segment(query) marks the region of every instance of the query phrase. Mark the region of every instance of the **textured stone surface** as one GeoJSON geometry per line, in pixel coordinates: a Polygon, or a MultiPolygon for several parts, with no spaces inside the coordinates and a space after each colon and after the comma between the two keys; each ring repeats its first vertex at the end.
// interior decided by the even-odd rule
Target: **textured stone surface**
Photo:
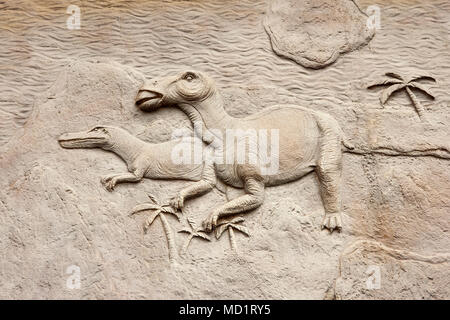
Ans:
{"type": "MultiPolygon", "coordinates": [[[[305,201],[312,202],[307,211],[290,202],[286,196],[292,193],[292,187],[286,186],[268,192],[269,202],[248,223],[253,237],[247,238],[237,235],[237,242],[243,253],[240,257],[231,254],[226,236],[211,244],[194,238],[186,258],[171,266],[167,258],[167,247],[160,223],[152,225],[147,235],[143,235],[141,225],[145,217],[130,218],[126,215],[134,205],[147,201],[147,192],[162,200],[179,189],[183,182],[156,181],[147,180],[138,185],[121,185],[111,194],[100,185],[100,178],[124,166],[122,162],[109,153],[96,150],[65,150],[58,145],[57,138],[61,133],[95,125],[100,119],[107,123],[114,120],[115,125],[132,128],[135,134],[143,127],[152,127],[157,118],[167,116],[167,110],[157,115],[145,115],[134,107],[133,101],[142,78],[127,69],[104,63],[77,63],[67,68],[50,91],[46,93],[28,122],[24,134],[11,141],[9,150],[1,157],[2,169],[8,174],[2,181],[3,192],[1,198],[3,223],[2,228],[4,252],[10,258],[2,261],[2,297],[31,298],[75,297],[80,298],[251,298],[322,297],[336,275],[336,265],[339,251],[331,248],[341,246],[345,235],[330,235],[318,227],[323,214],[317,187],[301,196],[305,201]],[[65,286],[65,268],[72,264],[80,266],[82,275],[82,289],[70,291],[65,286]],[[309,276],[292,287],[300,269],[308,270],[311,264],[318,265],[314,272],[316,276],[309,276]],[[317,261],[333,259],[336,263],[321,265],[317,261]]],[[[198,222],[216,205],[224,200],[221,193],[214,192],[191,203],[184,212],[198,222]]],[[[298,191],[315,182],[311,176],[297,184],[298,191]]],[[[170,219],[175,232],[181,228],[175,219],[170,219]]],[[[185,237],[178,233],[176,245],[181,246],[185,237]]],[[[160,130],[169,123],[159,123],[153,130],[160,130]]],[[[173,122],[172,129],[176,128],[181,122],[173,122]]]]}
{"type": "Polygon", "coordinates": [[[270,38],[273,50],[279,55],[293,60],[303,66],[316,69],[324,67],[334,62],[340,55],[356,49],[368,43],[374,35],[375,28],[368,29],[367,24],[368,16],[364,14],[352,0],[272,0],[265,21],[265,28],[270,38]]]}
{"type": "MultiPolygon", "coordinates": [[[[169,2],[163,14],[156,1],[144,7],[134,2],[118,2],[104,16],[104,6],[91,4],[80,31],[69,33],[65,28],[65,5],[52,3],[31,6],[37,14],[27,20],[12,15],[0,20],[5,45],[0,60],[11,68],[2,75],[0,110],[2,148],[0,154],[0,247],[3,257],[0,262],[0,298],[156,298],[184,298],[379,299],[449,299],[449,261],[450,163],[448,159],[450,118],[448,93],[450,65],[445,55],[448,49],[445,25],[450,7],[448,1],[434,1],[426,4],[409,0],[388,4],[382,0],[382,31],[366,46],[322,70],[308,69],[274,55],[261,23],[267,4],[237,1],[224,8],[222,1],[201,1],[186,11],[187,2],[169,2]],[[326,112],[338,120],[347,137],[361,154],[344,153],[343,162],[343,232],[330,234],[319,227],[324,212],[315,175],[288,184],[267,189],[264,205],[245,217],[251,237],[235,233],[240,256],[231,252],[227,234],[210,242],[194,238],[186,255],[170,265],[166,238],[160,221],[156,220],[145,235],[141,229],[147,215],[127,216],[133,206],[148,201],[148,192],[163,202],[190,182],[143,179],[142,183],[117,185],[115,192],[108,192],[99,181],[103,176],[127,169],[122,160],[110,153],[100,150],[68,150],[60,147],[57,140],[62,133],[87,129],[98,124],[121,126],[145,141],[158,142],[169,140],[175,128],[190,128],[191,124],[183,113],[171,107],[150,114],[139,111],[133,102],[145,78],[162,77],[189,64],[211,74],[222,89],[227,111],[237,117],[249,115],[275,104],[291,103],[326,112]],[[421,123],[405,92],[396,93],[384,107],[379,104],[379,91],[365,90],[368,84],[393,68],[403,75],[432,73],[438,83],[432,86],[437,100],[431,101],[420,95],[430,123],[421,123]],[[70,290],[66,286],[66,268],[72,265],[80,266],[82,288],[70,290]],[[370,267],[380,267],[380,288],[371,290],[367,288],[370,267]],[[200,20],[186,27],[186,15],[200,20]]],[[[227,201],[222,192],[215,190],[204,197],[188,202],[184,214],[199,223],[217,206],[227,201]]],[[[168,216],[178,250],[184,245],[187,235],[176,232],[186,224],[168,216]]],[[[31,9],[28,2],[18,1],[13,5],[25,12],[31,9]]],[[[243,192],[234,188],[229,195],[235,197],[243,192]]],[[[362,9],[374,3],[359,1],[362,9]]]]}
{"type": "Polygon", "coordinates": [[[355,242],[344,251],[340,258],[340,277],[336,279],[335,294],[337,299],[387,299],[392,300],[413,298],[418,299],[448,299],[448,289],[450,272],[448,268],[448,260],[450,256],[446,254],[442,255],[426,256],[402,250],[396,250],[382,245],[378,242],[361,240],[355,242]],[[359,279],[368,278],[372,272],[372,268],[378,268],[379,281],[377,285],[379,289],[369,290],[368,286],[375,286],[369,278],[369,285],[359,279]]]}
{"type": "MultiPolygon", "coordinates": [[[[344,232],[331,234],[319,228],[323,211],[316,178],[313,174],[293,183],[268,189],[265,204],[246,218],[251,237],[236,235],[241,255],[237,256],[230,251],[227,235],[210,243],[194,239],[185,257],[170,265],[168,261],[167,245],[160,222],[156,221],[144,236],[141,226],[146,215],[132,217],[126,216],[134,205],[147,201],[147,192],[163,200],[190,182],[147,180],[141,183],[120,185],[111,194],[100,185],[100,177],[124,167],[123,162],[110,153],[98,150],[67,150],[58,146],[57,139],[61,133],[91,127],[100,121],[129,128],[132,133],[149,141],[145,133],[190,125],[183,115],[174,109],[157,111],[155,115],[142,113],[132,104],[144,77],[126,67],[110,63],[81,62],[69,66],[52,88],[41,98],[22,134],[13,139],[0,160],[5,175],[1,182],[2,234],[2,249],[7,259],[2,260],[2,279],[0,291],[3,298],[145,298],[388,298],[448,298],[448,286],[444,285],[448,268],[448,254],[449,164],[447,160],[430,157],[389,157],[381,155],[344,155],[344,232]],[[431,277],[437,285],[429,284],[430,292],[410,290],[397,295],[402,285],[384,285],[375,293],[364,288],[366,277],[364,268],[374,264],[382,267],[382,282],[395,277],[396,281],[407,283],[412,276],[418,285],[431,277]],[[372,250],[370,256],[357,257],[346,249],[362,237],[393,250],[402,250],[411,256],[404,262],[394,254],[387,255],[383,250],[372,250]],[[71,265],[81,266],[81,290],[67,290],[65,269],[71,265]],[[415,255],[431,257],[439,262],[418,261],[415,255]],[[407,271],[397,271],[405,262],[407,271]]],[[[225,201],[221,192],[214,192],[188,203],[185,213],[199,224],[213,207],[225,201]]],[[[246,92],[231,90],[226,95],[230,100],[245,101],[246,92]]],[[[227,105],[230,113],[239,114],[240,103],[227,105]]],[[[183,227],[174,218],[168,218],[174,232],[183,227]]],[[[176,233],[177,247],[183,246],[185,236],[176,233]]],[[[261,99],[252,99],[257,110],[264,107],[261,99]]],[[[236,190],[230,193],[235,196],[243,191],[236,190]]],[[[356,247],[366,248],[364,241],[356,247]]]]}

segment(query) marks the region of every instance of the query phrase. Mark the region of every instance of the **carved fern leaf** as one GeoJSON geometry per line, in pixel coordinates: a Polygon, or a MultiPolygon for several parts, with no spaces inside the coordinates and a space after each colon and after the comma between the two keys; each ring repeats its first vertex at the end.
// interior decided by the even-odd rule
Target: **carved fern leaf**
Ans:
{"type": "Polygon", "coordinates": [[[175,213],[175,209],[172,206],[168,205],[164,205],[162,206],[161,207],[162,211],[166,213],[174,214],[175,213]]]}
{"type": "Polygon", "coordinates": [[[161,212],[160,210],[155,210],[157,211],[152,212],[147,218],[144,224],[144,228],[145,232],[146,232],[150,225],[153,223],[156,218],[161,212]]]}
{"type": "Polygon", "coordinates": [[[197,226],[194,220],[191,219],[193,218],[187,217],[188,224],[191,226],[192,230],[197,230],[197,226]]]}
{"type": "Polygon", "coordinates": [[[383,80],[372,84],[367,87],[369,89],[371,89],[378,86],[390,85],[404,83],[400,80],[394,79],[386,79],[388,80],[383,80]]]}
{"type": "Polygon", "coordinates": [[[155,204],[159,203],[158,202],[155,196],[151,194],[148,193],[147,195],[150,200],[155,204]]]}
{"type": "Polygon", "coordinates": [[[162,206],[161,207],[161,211],[164,213],[166,213],[174,215],[178,220],[179,221],[181,220],[181,216],[179,212],[176,209],[169,205],[164,205],[162,206]]]}
{"type": "Polygon", "coordinates": [[[400,75],[396,73],[392,72],[388,72],[386,73],[385,74],[385,75],[391,77],[401,80],[403,83],[404,79],[401,75],[400,75]]]}
{"type": "Polygon", "coordinates": [[[426,75],[421,75],[423,76],[413,76],[409,81],[409,83],[422,80],[427,80],[431,81],[436,82],[436,79],[434,77],[426,75]]]}
{"type": "Polygon", "coordinates": [[[160,208],[160,206],[152,203],[144,203],[134,207],[129,215],[131,215],[130,216],[140,212],[147,211],[159,210],[160,208]]]}
{"type": "Polygon", "coordinates": [[[403,89],[403,88],[407,85],[403,83],[401,84],[396,84],[389,87],[383,91],[380,98],[380,102],[384,105],[391,95],[396,91],[403,89]]]}
{"type": "Polygon", "coordinates": [[[248,237],[250,236],[250,233],[247,227],[242,225],[234,225],[231,227],[233,227],[237,230],[244,234],[248,237]]]}
{"type": "Polygon", "coordinates": [[[217,226],[225,225],[230,224],[234,224],[243,222],[246,220],[243,217],[239,216],[229,220],[226,219],[220,220],[217,226]]]}
{"type": "Polygon", "coordinates": [[[240,217],[236,217],[231,220],[230,223],[236,224],[244,222],[246,220],[243,217],[239,216],[240,217]]]}
{"type": "Polygon", "coordinates": [[[186,233],[191,234],[192,232],[192,230],[191,229],[187,227],[183,227],[182,229],[177,232],[182,233],[186,233]]]}
{"type": "Polygon", "coordinates": [[[427,88],[423,85],[419,83],[409,83],[409,87],[411,87],[417,89],[422,92],[428,96],[432,99],[434,100],[435,98],[434,94],[427,88]]]}
{"type": "Polygon", "coordinates": [[[205,233],[201,231],[199,232],[198,232],[195,234],[196,236],[208,241],[211,241],[210,237],[205,233]]]}
{"type": "Polygon", "coordinates": [[[225,231],[227,230],[228,226],[229,225],[224,223],[222,224],[217,227],[216,226],[215,233],[216,239],[219,239],[224,232],[225,231]]]}
{"type": "Polygon", "coordinates": [[[172,214],[176,217],[179,222],[181,221],[181,217],[182,217],[181,213],[175,210],[172,214]]]}

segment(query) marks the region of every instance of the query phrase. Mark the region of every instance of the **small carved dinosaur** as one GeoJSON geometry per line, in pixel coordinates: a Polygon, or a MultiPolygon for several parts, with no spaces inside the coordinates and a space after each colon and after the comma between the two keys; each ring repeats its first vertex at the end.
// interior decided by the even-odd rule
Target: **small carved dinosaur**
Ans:
{"type": "MultiPolygon", "coordinates": [[[[207,185],[212,184],[216,181],[214,171],[204,167],[203,163],[197,164],[176,164],[172,158],[172,152],[173,148],[180,145],[180,140],[173,140],[156,144],[145,142],[134,136],[125,130],[117,127],[105,126],[97,126],[87,131],[66,133],[60,136],[58,140],[60,144],[63,148],[100,148],[104,150],[111,151],[119,156],[126,162],[129,172],[109,175],[101,179],[107,190],[112,191],[117,183],[132,182],[140,182],[143,178],[160,179],[175,179],[195,181],[207,185]]],[[[196,196],[202,194],[188,187],[186,197],[196,196]]],[[[187,143],[194,143],[194,141],[187,143]]]]}
{"type": "MultiPolygon", "coordinates": [[[[234,118],[225,111],[223,99],[213,80],[202,72],[188,71],[143,84],[136,98],[136,104],[142,111],[150,111],[165,106],[176,105],[187,115],[193,124],[202,123],[203,129],[200,136],[205,143],[212,143],[225,137],[227,130],[277,130],[279,134],[279,170],[272,174],[263,174],[260,164],[241,163],[237,162],[220,164],[212,163],[205,165],[208,167],[212,166],[220,179],[233,187],[244,188],[246,194],[230,201],[214,210],[203,223],[204,228],[209,231],[216,227],[221,217],[249,211],[258,207],[264,202],[264,187],[283,184],[300,178],[313,171],[317,173],[325,211],[322,227],[330,230],[341,229],[340,186],[342,151],[346,146],[343,141],[341,128],[335,119],[324,113],[297,106],[286,105],[267,108],[256,114],[243,118],[234,118]]],[[[199,190],[204,193],[212,189],[213,184],[206,185],[201,182],[193,185],[192,190],[199,190]]],[[[185,195],[189,194],[186,190],[182,190],[175,205],[179,208],[183,206],[185,195]]],[[[256,152],[258,160],[262,158],[261,149],[247,153],[256,152]]],[[[228,152],[226,147],[223,152],[228,152]]]]}

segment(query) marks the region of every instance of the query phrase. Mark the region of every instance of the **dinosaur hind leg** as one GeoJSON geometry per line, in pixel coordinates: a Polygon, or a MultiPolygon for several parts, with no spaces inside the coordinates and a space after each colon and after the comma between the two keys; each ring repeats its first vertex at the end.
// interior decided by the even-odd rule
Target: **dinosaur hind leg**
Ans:
{"type": "Polygon", "coordinates": [[[264,199],[264,183],[262,180],[253,178],[246,178],[244,184],[246,194],[230,201],[221,206],[213,211],[213,212],[203,223],[203,227],[207,232],[211,232],[213,228],[217,225],[219,219],[225,216],[246,212],[258,208],[263,203],[264,199]]]}
{"type": "Polygon", "coordinates": [[[328,228],[331,232],[335,229],[340,231],[342,227],[341,216],[340,185],[342,166],[342,161],[341,140],[339,135],[324,135],[324,140],[321,145],[320,157],[317,164],[316,171],[318,177],[321,196],[325,211],[325,215],[322,224],[322,228],[328,228]]]}

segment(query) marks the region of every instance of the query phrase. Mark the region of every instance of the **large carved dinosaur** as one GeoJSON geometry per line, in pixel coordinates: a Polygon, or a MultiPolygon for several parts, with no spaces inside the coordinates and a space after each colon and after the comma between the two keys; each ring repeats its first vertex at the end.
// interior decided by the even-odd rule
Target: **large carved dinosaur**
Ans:
{"type": "MultiPolygon", "coordinates": [[[[136,104],[141,110],[150,111],[164,106],[177,105],[190,119],[195,124],[199,122],[203,124],[202,140],[207,143],[213,143],[216,147],[224,144],[222,138],[226,136],[226,130],[266,130],[279,133],[279,157],[277,172],[264,173],[260,160],[256,163],[240,163],[236,161],[229,163],[208,163],[206,166],[215,168],[216,175],[232,187],[244,188],[246,194],[230,201],[214,210],[203,223],[205,230],[210,232],[217,225],[219,219],[225,216],[249,211],[258,207],[263,203],[265,186],[274,186],[298,179],[313,171],[317,173],[325,211],[322,227],[330,230],[341,229],[340,195],[339,191],[343,142],[341,129],[336,121],[327,114],[292,105],[275,106],[245,118],[235,118],[226,113],[221,96],[213,80],[202,72],[188,71],[144,84],[136,98],[136,104]]],[[[214,186],[200,181],[192,186],[190,191],[198,194],[207,192],[214,186]]],[[[173,204],[177,207],[182,207],[188,191],[182,190],[173,204]]],[[[256,155],[261,160],[267,150],[261,150],[258,146],[257,150],[249,150],[248,157],[256,155]]],[[[221,151],[226,155],[230,151],[230,147],[224,147],[221,151]]]]}
{"type": "MultiPolygon", "coordinates": [[[[119,156],[126,162],[129,172],[109,175],[101,179],[107,190],[112,191],[117,183],[132,182],[140,182],[143,178],[160,179],[176,179],[194,181],[206,185],[214,185],[216,184],[214,171],[204,167],[203,163],[195,164],[178,164],[173,161],[172,149],[180,145],[180,140],[173,140],[156,144],[145,142],[132,135],[125,130],[117,127],[105,126],[97,126],[89,130],[70,133],[66,133],[60,136],[58,140],[61,146],[65,148],[100,148],[114,153],[119,156]]],[[[185,191],[189,193],[183,196],[187,198],[200,195],[199,191],[188,187],[185,191]]]]}

